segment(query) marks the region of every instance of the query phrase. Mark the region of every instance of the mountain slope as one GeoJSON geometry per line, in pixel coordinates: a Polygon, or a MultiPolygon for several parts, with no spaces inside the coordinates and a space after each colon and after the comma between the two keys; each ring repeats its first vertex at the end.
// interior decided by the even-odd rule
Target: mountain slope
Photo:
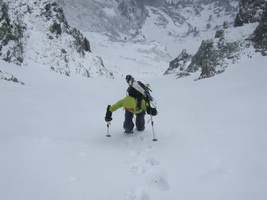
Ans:
{"type": "Polygon", "coordinates": [[[256,52],[260,52],[264,57],[266,54],[266,26],[264,25],[266,20],[266,11],[267,5],[265,1],[257,1],[253,0],[248,2],[240,1],[239,6],[239,11],[235,19],[234,24],[229,24],[225,21],[222,28],[217,30],[215,36],[207,40],[203,40],[196,54],[194,55],[188,53],[188,50],[184,49],[179,56],[170,62],[170,65],[165,74],[177,73],[176,74],[178,78],[188,76],[193,73],[200,71],[199,79],[212,77],[217,74],[220,74],[225,71],[229,64],[230,63],[237,63],[244,53],[249,57],[253,57],[253,50],[249,49],[252,45],[256,48],[256,52]],[[240,26],[243,28],[235,28],[240,26]]]}
{"type": "MultiPolygon", "coordinates": [[[[163,74],[168,67],[170,61],[186,48],[189,54],[196,53],[203,40],[212,38],[223,27],[233,27],[233,18],[236,13],[237,1],[207,1],[191,4],[186,1],[175,3],[143,1],[113,1],[85,1],[81,0],[71,1],[57,1],[63,10],[56,3],[42,2],[39,6],[30,0],[19,3],[14,3],[10,0],[12,8],[8,10],[15,10],[20,18],[13,17],[14,25],[21,24],[18,28],[20,34],[13,47],[3,45],[2,55],[3,59],[25,65],[31,62],[47,66],[52,70],[62,74],[69,75],[77,74],[89,77],[102,76],[110,77],[117,75],[125,74],[124,63],[129,63],[132,67],[151,75],[155,75],[155,69],[159,69],[163,74]],[[115,57],[108,56],[110,51],[121,49],[115,57]],[[153,67],[146,62],[148,58],[154,60],[153,67]],[[142,59],[136,60],[136,51],[142,55],[142,59]],[[83,30],[84,37],[78,29],[83,30]],[[121,54],[126,51],[127,55],[121,54]],[[93,53],[88,53],[92,49],[93,53]]],[[[226,66],[219,66],[220,69],[210,70],[220,74],[226,66]]],[[[228,56],[224,56],[218,61],[214,61],[224,65],[225,61],[223,59],[228,56]]],[[[235,40],[232,46],[237,46],[235,40]]]]}
{"type": "Polygon", "coordinates": [[[18,1],[9,0],[5,2],[1,0],[1,7],[2,11],[0,14],[1,42],[0,46],[1,52],[0,57],[7,62],[13,62],[17,64],[26,66],[33,62],[36,65],[40,65],[67,76],[77,74],[89,77],[103,76],[110,77],[111,75],[105,67],[101,58],[96,55],[90,54],[90,42],[77,29],[70,27],[61,8],[55,3],[51,3],[47,1],[39,1],[38,5],[35,1],[28,0],[18,1]]]}
{"type": "MultiPolygon", "coordinates": [[[[155,134],[158,141],[153,143],[152,131],[150,123],[146,124],[146,130],[132,135],[124,135],[122,125],[125,111],[119,110],[114,113],[110,128],[111,139],[106,137],[107,129],[104,119],[106,106],[124,97],[127,84],[123,78],[111,79],[92,79],[62,76],[35,66],[23,68],[0,61],[0,70],[16,76],[24,85],[11,82],[0,79],[1,103],[0,112],[0,199],[17,200],[17,199],[40,200],[54,199],[61,200],[84,199],[114,200],[137,199],[169,200],[178,199],[221,200],[251,199],[262,200],[267,196],[265,185],[267,184],[266,135],[267,93],[265,57],[257,55],[256,59],[243,58],[240,64],[233,65],[223,74],[210,79],[194,82],[194,76],[178,80],[172,75],[162,77],[137,79],[151,84],[154,96],[158,103],[159,116],[154,117],[155,134]]],[[[128,68],[128,74],[136,73],[135,69],[128,68]]]]}
{"type": "Polygon", "coordinates": [[[129,42],[133,40],[150,42],[154,40],[161,42],[161,44],[167,47],[168,51],[171,56],[176,56],[184,48],[189,44],[186,40],[192,40],[192,35],[198,36],[190,43],[192,51],[196,51],[196,49],[201,42],[198,38],[207,38],[214,34],[218,28],[222,26],[224,21],[232,21],[237,11],[238,1],[210,1],[202,3],[198,2],[194,3],[187,3],[187,1],[181,1],[175,4],[168,3],[164,1],[141,1],[135,0],[131,1],[125,0],[116,1],[96,0],[91,1],[77,0],[73,1],[65,0],[57,0],[63,9],[70,24],[75,27],[86,32],[99,32],[108,35],[113,38],[125,40],[129,42]]]}

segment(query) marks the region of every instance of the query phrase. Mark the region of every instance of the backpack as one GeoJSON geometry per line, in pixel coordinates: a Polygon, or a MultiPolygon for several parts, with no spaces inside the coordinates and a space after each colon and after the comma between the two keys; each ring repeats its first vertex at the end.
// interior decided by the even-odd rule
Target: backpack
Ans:
{"type": "MultiPolygon", "coordinates": [[[[137,99],[138,101],[137,107],[140,109],[141,109],[141,101],[144,99],[149,105],[151,108],[151,105],[154,99],[149,93],[153,91],[147,86],[141,82],[140,81],[136,81],[131,75],[127,75],[126,78],[126,80],[129,85],[128,89],[127,90],[128,94],[133,97],[137,99]]],[[[156,106],[154,105],[153,105],[154,107],[156,106]]]]}

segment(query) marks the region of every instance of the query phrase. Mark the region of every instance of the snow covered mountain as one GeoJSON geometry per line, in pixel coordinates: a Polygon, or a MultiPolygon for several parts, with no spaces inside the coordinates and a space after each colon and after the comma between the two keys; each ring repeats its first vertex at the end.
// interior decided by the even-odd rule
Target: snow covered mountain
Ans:
{"type": "Polygon", "coordinates": [[[222,26],[223,22],[234,17],[237,11],[237,1],[219,1],[215,0],[211,1],[198,2],[190,3],[186,1],[181,1],[178,3],[169,3],[165,1],[129,0],[91,0],[93,1],[77,0],[73,1],[69,0],[58,0],[59,4],[63,7],[66,17],[71,24],[81,30],[95,32],[103,32],[111,36],[116,37],[121,36],[122,40],[126,35],[131,38],[137,37],[137,35],[143,35],[147,41],[158,39],[161,37],[154,38],[156,32],[164,32],[166,37],[185,37],[187,34],[196,32],[204,31],[215,28],[217,26],[222,26]],[[153,25],[153,31],[147,31],[143,32],[142,28],[151,30],[153,25]],[[196,17],[200,17],[200,19],[196,21],[196,17]]]}
{"type": "Polygon", "coordinates": [[[266,30],[264,25],[267,5],[265,1],[252,1],[246,2],[240,1],[239,6],[239,11],[235,19],[234,24],[224,20],[223,26],[218,29],[213,37],[207,40],[203,40],[196,54],[192,55],[187,53],[185,48],[180,55],[170,63],[170,66],[165,73],[166,74],[176,73],[178,77],[188,76],[193,73],[200,71],[199,79],[211,77],[217,74],[223,73],[230,63],[237,63],[242,56],[240,55],[245,54],[249,57],[253,57],[254,52],[249,46],[254,46],[257,48],[262,49],[261,51],[262,55],[266,55],[266,45],[264,41],[266,41],[266,30]],[[262,25],[258,25],[260,21],[262,25]],[[235,28],[240,26],[242,28],[235,28]],[[248,24],[250,25],[243,25],[248,24]]]}
{"type": "MultiPolygon", "coordinates": [[[[228,1],[220,1],[216,0],[210,1],[196,1],[192,2],[186,1],[179,1],[179,3],[169,3],[165,1],[150,1],[146,0],[142,1],[134,0],[129,1],[125,0],[91,0],[93,1],[77,0],[73,1],[69,0],[58,0],[59,4],[63,7],[66,17],[71,25],[81,30],[92,32],[100,32],[114,38],[128,41],[139,41],[148,42],[156,40],[162,43],[162,45],[167,46],[168,52],[173,56],[178,54],[182,46],[184,47],[188,44],[184,41],[193,38],[189,36],[199,36],[198,39],[194,39],[193,42],[197,41],[201,38],[210,37],[226,21],[231,22],[237,11],[238,0],[228,1]]],[[[200,45],[198,41],[196,45],[200,45]]]]}
{"type": "Polygon", "coordinates": [[[229,1],[213,0],[168,2],[170,1],[110,0],[94,0],[90,1],[82,0],[57,0],[57,3],[44,1],[35,2],[30,0],[16,1],[10,0],[5,2],[1,0],[1,58],[9,62],[14,62],[21,65],[27,65],[32,62],[36,64],[44,65],[45,67],[62,74],[71,75],[77,74],[89,77],[102,76],[109,77],[125,75],[125,65],[129,65],[144,74],[156,76],[155,69],[163,74],[175,74],[179,77],[185,77],[200,70],[199,79],[213,76],[224,72],[229,64],[238,62],[241,54],[252,55],[250,50],[246,51],[251,44],[245,40],[251,37],[251,41],[261,40],[251,36],[264,14],[265,5],[264,1],[251,1],[245,4],[236,0],[229,1]],[[253,23],[244,27],[238,27],[247,23],[253,23]],[[180,59],[186,54],[186,60],[180,59]],[[143,58],[137,60],[136,57],[143,58]]]}
{"type": "MultiPolygon", "coordinates": [[[[179,77],[183,77],[199,71],[199,79],[210,77],[224,72],[230,63],[237,63],[242,56],[240,55],[245,54],[249,57],[253,56],[253,50],[251,51],[250,46],[254,45],[247,39],[251,37],[254,31],[263,17],[263,13],[266,6],[264,1],[251,1],[247,3],[243,3],[238,1],[221,1],[217,0],[197,1],[192,2],[188,1],[171,2],[163,1],[84,1],[78,0],[74,1],[60,0],[59,3],[66,12],[66,16],[72,25],[87,32],[90,31],[98,32],[106,35],[119,45],[122,41],[128,45],[134,43],[139,43],[138,51],[152,45],[154,41],[158,42],[157,46],[151,48],[159,51],[148,51],[150,55],[155,53],[159,60],[165,62],[166,70],[156,63],[153,65],[165,74],[175,74],[179,77]],[[241,23],[251,23],[242,27],[241,23]],[[186,54],[186,60],[180,59],[186,54]]],[[[135,62],[133,57],[133,65],[138,69],[143,67],[148,69],[150,67],[145,63],[135,62]]],[[[110,69],[114,68],[118,71],[124,71],[122,66],[115,64],[111,64],[110,69]]],[[[112,63],[112,59],[106,57],[107,63],[112,63]]],[[[118,59],[121,59],[120,54],[118,59]]],[[[127,59],[132,59],[127,56],[127,59]]]]}
{"type": "Polygon", "coordinates": [[[94,0],[90,1],[80,0],[71,1],[67,0],[59,0],[55,3],[43,1],[36,2],[29,0],[18,2],[11,0],[1,3],[3,10],[1,19],[2,29],[5,29],[5,21],[13,23],[12,27],[18,26],[17,30],[9,30],[21,34],[15,36],[16,40],[9,40],[2,43],[2,59],[15,62],[26,66],[30,62],[38,63],[47,66],[48,62],[51,70],[67,75],[78,74],[91,77],[96,76],[111,76],[115,74],[119,76],[124,74],[125,61],[140,71],[148,70],[147,74],[155,75],[154,68],[164,73],[168,67],[170,61],[186,48],[189,53],[195,53],[203,39],[209,39],[224,23],[232,24],[237,10],[237,1],[198,1],[194,2],[180,1],[176,3],[164,1],[142,1],[134,0],[130,1],[120,0],[94,0]],[[125,49],[129,54],[123,55],[123,50],[110,57],[108,50],[116,51],[116,49],[125,49]],[[136,61],[135,56],[136,52],[144,58],[136,61]],[[153,67],[145,61],[147,59],[154,60],[153,67]]]}
{"type": "Polygon", "coordinates": [[[9,62],[14,62],[21,65],[27,65],[31,62],[42,65],[49,66],[49,69],[68,76],[76,74],[89,77],[100,76],[110,77],[125,75],[125,65],[129,65],[144,74],[156,76],[155,69],[163,74],[175,74],[179,77],[185,77],[200,70],[199,79],[213,76],[224,72],[229,64],[238,62],[241,54],[253,55],[248,47],[252,45],[251,41],[257,43],[255,47],[262,47],[261,43],[264,31],[254,31],[261,20],[264,19],[265,1],[251,1],[243,3],[236,0],[228,1],[213,0],[167,2],[169,1],[111,0],[94,0],[90,1],[82,0],[58,0],[54,2],[25,0],[20,2],[10,0],[5,2],[1,0],[1,58],[9,62]],[[143,57],[137,61],[136,57],[143,57]],[[182,59],[186,54],[186,60],[182,59]],[[241,26],[249,23],[250,25],[241,26]]]}
{"type": "Polygon", "coordinates": [[[0,49],[1,51],[0,58],[8,62],[13,62],[20,65],[27,66],[31,63],[35,65],[40,65],[67,76],[77,74],[89,77],[100,76],[110,77],[111,75],[103,64],[101,57],[90,54],[90,44],[87,38],[82,35],[79,30],[70,26],[66,20],[62,10],[56,3],[40,0],[39,2],[28,0],[17,1],[13,0],[4,1],[0,0],[0,5],[1,9],[0,16],[0,25],[1,29],[0,42],[0,49]]]}

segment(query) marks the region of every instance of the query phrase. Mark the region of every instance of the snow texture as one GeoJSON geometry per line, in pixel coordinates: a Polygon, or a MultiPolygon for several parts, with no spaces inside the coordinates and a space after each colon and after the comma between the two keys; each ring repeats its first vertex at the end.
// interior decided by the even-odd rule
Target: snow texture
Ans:
{"type": "MultiPolygon", "coordinates": [[[[109,79],[99,78],[91,79],[79,77],[66,77],[41,68],[31,67],[23,68],[0,61],[0,70],[14,75],[26,85],[0,80],[1,99],[0,116],[0,199],[17,200],[17,199],[40,200],[54,199],[61,200],[84,199],[114,200],[153,199],[194,199],[207,200],[266,199],[267,165],[266,153],[267,149],[266,122],[267,109],[266,58],[256,54],[253,59],[244,57],[240,64],[232,65],[227,72],[213,78],[195,82],[192,77],[177,80],[173,75],[149,79],[141,74],[135,78],[150,83],[158,103],[159,116],[154,117],[154,125],[157,142],[152,141],[152,129],[150,123],[146,124],[146,130],[129,135],[124,135],[122,125],[125,111],[119,110],[113,114],[113,120],[110,127],[111,138],[106,138],[107,128],[104,119],[106,106],[124,97],[127,84],[123,78],[109,79]]],[[[134,73],[133,69],[128,68],[128,73],[134,73]]]]}
{"type": "MultiPolygon", "coordinates": [[[[265,200],[267,196],[267,126],[266,122],[267,110],[267,78],[266,58],[252,48],[248,48],[245,53],[240,55],[239,63],[229,63],[228,69],[223,73],[212,78],[194,81],[199,76],[199,72],[178,80],[174,75],[163,76],[170,60],[169,52],[160,41],[163,35],[158,35],[159,40],[138,42],[127,41],[112,41],[109,37],[88,31],[82,33],[90,40],[96,56],[101,55],[107,69],[114,74],[114,79],[100,77],[92,78],[81,76],[66,76],[55,73],[43,63],[30,62],[30,58],[27,66],[19,66],[0,60],[0,200],[7,200],[128,200],[247,200],[265,200]],[[152,128],[148,117],[145,131],[127,135],[123,133],[124,110],[120,109],[113,113],[113,119],[109,128],[111,137],[106,137],[107,127],[104,118],[107,105],[112,104],[125,97],[127,86],[125,79],[126,74],[131,74],[135,79],[151,85],[152,95],[157,101],[159,114],[153,118],[155,134],[158,141],[153,141],[152,128]],[[17,79],[13,82],[12,77],[17,79]]],[[[252,24],[237,29],[227,30],[229,41],[244,38],[255,30],[256,25],[252,24]]],[[[177,55],[186,43],[190,53],[195,53],[204,36],[199,38],[189,35],[176,50],[177,55]]],[[[107,14],[112,15],[111,6],[105,9],[107,14]]],[[[90,65],[90,59],[84,59],[84,66],[90,65]]],[[[34,31],[35,37],[42,38],[38,31],[34,31]]],[[[213,32],[207,32],[207,37],[210,33],[214,37],[213,32]]],[[[52,57],[48,56],[48,62],[52,57]]],[[[92,73],[97,71],[93,68],[92,73]]]]}

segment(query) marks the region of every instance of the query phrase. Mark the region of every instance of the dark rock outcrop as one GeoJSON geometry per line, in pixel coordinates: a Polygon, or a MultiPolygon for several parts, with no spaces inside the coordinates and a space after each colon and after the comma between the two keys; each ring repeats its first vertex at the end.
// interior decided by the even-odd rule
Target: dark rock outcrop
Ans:
{"type": "Polygon", "coordinates": [[[240,0],[239,5],[239,11],[237,15],[236,16],[234,24],[235,28],[237,26],[243,26],[243,24],[248,23],[260,22],[264,11],[265,10],[266,2],[265,0],[240,0]]]}
{"type": "Polygon", "coordinates": [[[9,9],[8,4],[1,0],[0,3],[0,51],[0,55],[2,59],[8,62],[13,62],[19,65],[23,62],[23,45],[22,40],[23,36],[23,32],[26,28],[26,25],[18,18],[15,22],[10,20],[9,13],[9,9]],[[3,49],[9,44],[9,48],[6,50],[3,49]]]}
{"type": "Polygon", "coordinates": [[[22,82],[17,79],[14,75],[4,72],[0,70],[0,82],[1,80],[8,81],[21,84],[23,85],[26,84],[22,82]]]}
{"type": "MultiPolygon", "coordinates": [[[[170,62],[169,67],[164,74],[165,75],[172,74],[176,72],[180,72],[180,73],[185,70],[187,63],[191,61],[192,57],[192,55],[187,53],[186,49],[185,49],[180,53],[182,54],[179,54],[177,58],[176,58],[172,61],[170,62]]],[[[189,75],[188,73],[184,73],[183,76],[187,76],[185,75],[187,74],[189,75]]]]}
{"type": "Polygon", "coordinates": [[[69,25],[66,19],[62,9],[57,3],[43,0],[33,1],[22,0],[17,2],[9,0],[0,0],[0,59],[20,65],[27,65],[30,63],[34,63],[46,66],[56,72],[67,76],[77,74],[89,77],[100,76],[104,76],[108,77],[112,76],[105,67],[98,62],[98,58],[89,53],[91,52],[90,42],[79,30],[69,25]]]}
{"type": "Polygon", "coordinates": [[[180,72],[175,71],[178,78],[190,75],[192,73],[196,72],[200,70],[201,73],[198,79],[208,78],[220,73],[224,72],[229,63],[229,61],[234,62],[238,60],[240,51],[240,46],[238,42],[228,42],[224,39],[224,35],[222,30],[215,36],[219,38],[203,40],[196,54],[192,56],[187,54],[185,50],[175,59],[171,61],[169,69],[164,74],[169,74],[174,71],[173,68],[180,68],[180,72]],[[190,65],[186,65],[189,61],[190,65]]]}
{"type": "Polygon", "coordinates": [[[265,56],[267,55],[267,4],[265,4],[265,10],[264,14],[261,19],[260,23],[257,27],[253,33],[250,37],[249,39],[254,43],[254,47],[259,51],[265,56]]]}

